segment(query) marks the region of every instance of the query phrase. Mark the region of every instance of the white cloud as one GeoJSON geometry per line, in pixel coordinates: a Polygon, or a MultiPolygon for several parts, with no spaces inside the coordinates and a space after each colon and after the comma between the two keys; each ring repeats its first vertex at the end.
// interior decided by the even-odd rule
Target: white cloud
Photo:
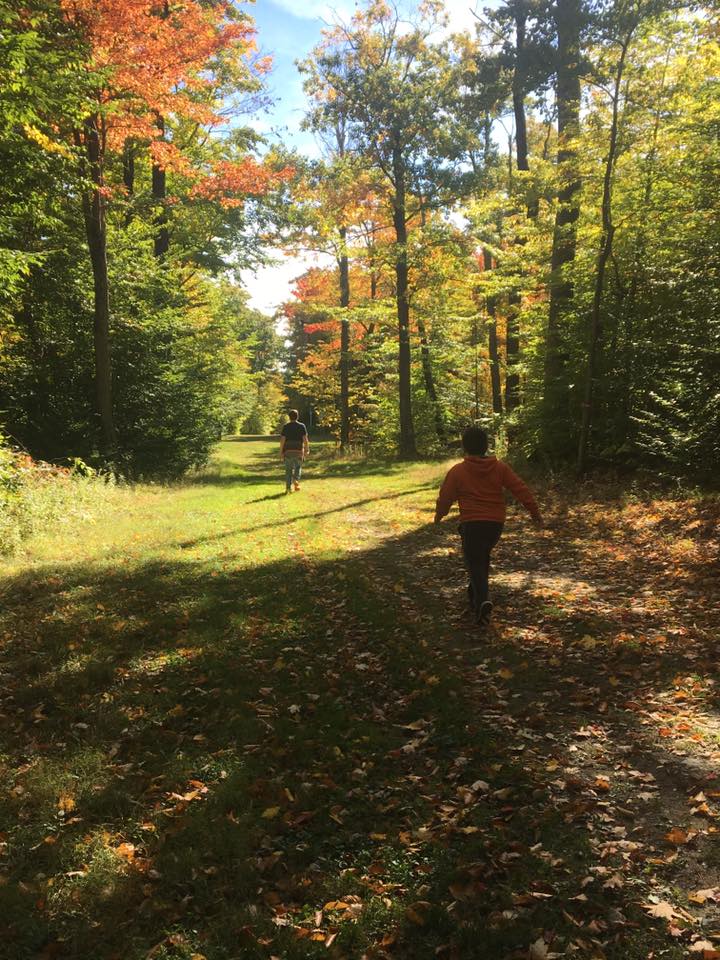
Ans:
{"type": "Polygon", "coordinates": [[[309,254],[287,257],[275,250],[278,260],[276,264],[260,268],[256,271],[242,271],[241,278],[244,286],[250,295],[249,306],[262,312],[271,315],[275,313],[279,306],[290,298],[296,279],[309,268],[315,266],[332,266],[332,258],[321,255],[309,254]]]}
{"type": "Polygon", "coordinates": [[[474,35],[474,25],[477,21],[473,15],[473,10],[482,13],[483,3],[472,0],[446,0],[446,9],[449,19],[449,30],[452,34],[467,30],[474,35]]]}
{"type": "Polygon", "coordinates": [[[356,5],[348,0],[337,0],[337,2],[328,2],[328,0],[273,0],[274,4],[298,18],[312,20],[320,18],[330,23],[337,17],[350,17],[354,11],[356,5]]]}

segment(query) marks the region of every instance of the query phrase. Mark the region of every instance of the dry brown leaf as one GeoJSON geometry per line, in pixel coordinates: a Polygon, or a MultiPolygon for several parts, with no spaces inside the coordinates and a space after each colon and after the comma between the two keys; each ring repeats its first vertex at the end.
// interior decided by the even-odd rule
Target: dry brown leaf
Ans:
{"type": "Polygon", "coordinates": [[[115,847],[115,853],[119,856],[129,861],[133,860],[135,856],[135,847],[132,843],[124,842],[115,847]]]}
{"type": "Polygon", "coordinates": [[[717,901],[720,894],[720,888],[707,888],[688,895],[688,901],[702,905],[708,900],[717,901]]]}
{"type": "Polygon", "coordinates": [[[528,954],[528,960],[547,960],[549,949],[543,938],[539,938],[529,947],[528,954]]]}
{"type": "Polygon", "coordinates": [[[649,916],[664,919],[671,920],[678,916],[678,915],[674,907],[669,902],[661,901],[656,904],[647,904],[643,905],[649,916]]]}
{"type": "Polygon", "coordinates": [[[688,843],[696,834],[695,832],[682,830],[682,828],[674,827],[665,835],[665,839],[669,842],[675,845],[682,845],[688,843]]]}
{"type": "Polygon", "coordinates": [[[406,907],[405,915],[411,922],[419,926],[424,926],[426,921],[424,917],[417,911],[412,907],[412,906],[406,907]]]}

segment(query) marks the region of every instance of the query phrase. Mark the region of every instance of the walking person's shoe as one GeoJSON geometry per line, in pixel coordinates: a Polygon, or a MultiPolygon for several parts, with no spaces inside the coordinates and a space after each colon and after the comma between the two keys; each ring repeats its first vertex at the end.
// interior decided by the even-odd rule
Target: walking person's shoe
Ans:
{"type": "Polygon", "coordinates": [[[493,603],[487,599],[480,606],[477,617],[478,625],[483,626],[489,625],[493,609],[493,603]]]}
{"type": "Polygon", "coordinates": [[[291,487],[289,486],[287,486],[285,490],[285,493],[286,495],[291,493],[291,487]]]}
{"type": "Polygon", "coordinates": [[[294,481],[294,489],[296,492],[300,490],[300,485],[299,481],[294,481]]]}

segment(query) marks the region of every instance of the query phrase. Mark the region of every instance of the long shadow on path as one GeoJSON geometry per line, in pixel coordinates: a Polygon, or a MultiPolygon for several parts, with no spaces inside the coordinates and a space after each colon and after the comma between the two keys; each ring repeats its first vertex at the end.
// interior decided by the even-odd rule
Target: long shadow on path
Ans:
{"type": "MultiPolygon", "coordinates": [[[[608,821],[607,791],[566,758],[613,714],[621,711],[627,740],[644,732],[628,701],[669,686],[688,652],[695,670],[706,651],[678,644],[657,652],[650,675],[644,653],[612,643],[616,623],[605,623],[608,639],[576,656],[578,636],[561,621],[537,629],[540,600],[524,591],[505,590],[508,617],[487,640],[452,629],[437,586],[461,581],[442,532],[426,526],[341,560],[292,558],[253,569],[215,571],[191,559],[125,566],[104,563],[40,569],[2,583],[2,674],[7,791],[7,883],[0,887],[0,914],[11,919],[7,940],[18,959],[42,955],[103,958],[186,957],[327,956],[326,940],[338,956],[358,957],[371,948],[398,957],[506,957],[551,929],[558,953],[579,939],[578,956],[633,957],[633,941],[670,948],[662,932],[644,923],[634,886],[625,887],[631,821],[608,821]]],[[[511,533],[504,548],[506,561],[521,545],[511,533]]],[[[631,850],[639,865],[649,853],[631,850]]]]}

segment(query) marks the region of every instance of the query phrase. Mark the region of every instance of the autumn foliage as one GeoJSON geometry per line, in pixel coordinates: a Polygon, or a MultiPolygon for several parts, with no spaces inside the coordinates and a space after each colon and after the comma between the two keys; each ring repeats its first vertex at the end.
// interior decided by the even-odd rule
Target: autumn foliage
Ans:
{"type": "Polygon", "coordinates": [[[153,163],[165,170],[174,171],[197,180],[195,195],[237,206],[244,194],[261,194],[283,177],[248,156],[238,162],[218,161],[210,171],[195,171],[180,145],[165,137],[161,119],[170,116],[213,128],[221,122],[213,65],[222,57],[244,61],[248,72],[260,77],[270,67],[267,58],[256,59],[255,27],[252,21],[238,14],[230,3],[205,4],[192,0],[172,4],[135,0],[61,0],[66,17],[80,32],[89,45],[88,71],[92,74],[98,123],[103,149],[120,151],[128,139],[147,143],[153,163]]]}

